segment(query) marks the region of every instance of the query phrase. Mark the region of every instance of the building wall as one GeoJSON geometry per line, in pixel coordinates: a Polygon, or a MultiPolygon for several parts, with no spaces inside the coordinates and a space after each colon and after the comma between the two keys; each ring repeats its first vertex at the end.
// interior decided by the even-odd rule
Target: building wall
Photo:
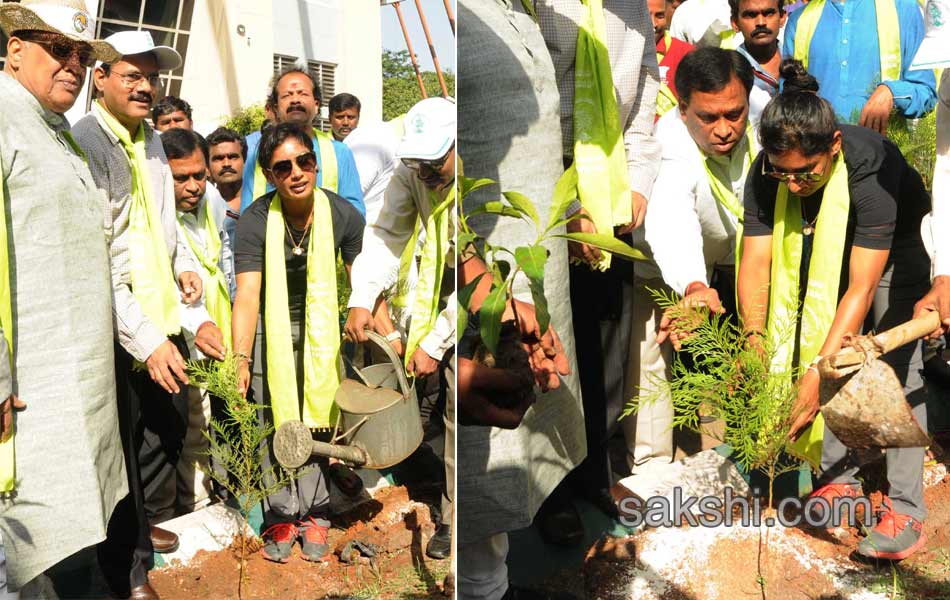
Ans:
{"type": "Polygon", "coordinates": [[[335,64],[335,91],[352,93],[361,99],[362,116],[368,120],[382,120],[382,71],[381,64],[382,40],[379,0],[273,0],[274,53],[282,55],[335,64]]]}
{"type": "Polygon", "coordinates": [[[381,8],[377,0],[347,0],[343,14],[342,31],[360,32],[356,35],[340,36],[340,52],[344,58],[338,71],[337,80],[337,91],[351,93],[360,98],[362,106],[361,115],[366,121],[382,121],[382,68],[381,61],[382,49],[381,8]]]}
{"type": "Polygon", "coordinates": [[[272,3],[258,0],[196,0],[192,20],[191,40],[184,70],[181,95],[192,105],[196,130],[209,134],[226,116],[244,107],[265,101],[273,68],[274,38],[272,3]]]}

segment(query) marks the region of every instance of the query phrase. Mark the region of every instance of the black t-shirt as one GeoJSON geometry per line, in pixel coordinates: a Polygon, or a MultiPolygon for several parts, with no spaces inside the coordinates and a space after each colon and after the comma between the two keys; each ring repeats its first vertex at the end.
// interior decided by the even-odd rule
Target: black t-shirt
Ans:
{"type": "MultiPolygon", "coordinates": [[[[847,168],[851,207],[849,211],[845,267],[852,245],[872,249],[887,249],[921,244],[920,225],[923,216],[930,211],[931,201],[919,174],[908,164],[894,143],[870,129],[848,125],[841,125],[842,147],[847,168]]],[[[766,154],[762,151],[751,166],[746,184],[744,200],[744,234],[750,236],[771,235],[778,181],[761,173],[766,154]]],[[[805,200],[811,208],[817,209],[814,203],[821,200],[826,185],[813,196],[805,200]]],[[[809,215],[818,214],[809,209],[809,215]]]]}
{"type": "MultiPolygon", "coordinates": [[[[236,274],[264,271],[267,215],[274,191],[259,198],[249,206],[241,216],[237,224],[234,254],[236,274]]],[[[330,201],[331,216],[335,251],[339,251],[345,264],[351,264],[361,250],[364,225],[364,219],[353,205],[333,192],[323,190],[330,201]]],[[[291,318],[292,322],[302,322],[307,283],[306,268],[310,231],[306,234],[301,242],[304,253],[299,256],[292,254],[293,244],[285,231],[284,238],[284,251],[287,274],[287,284],[291,318]]],[[[295,240],[299,240],[303,232],[288,223],[295,240]]],[[[264,292],[264,280],[261,286],[261,303],[263,312],[264,292]]],[[[310,232],[318,228],[318,224],[313,222],[310,232]]]]}

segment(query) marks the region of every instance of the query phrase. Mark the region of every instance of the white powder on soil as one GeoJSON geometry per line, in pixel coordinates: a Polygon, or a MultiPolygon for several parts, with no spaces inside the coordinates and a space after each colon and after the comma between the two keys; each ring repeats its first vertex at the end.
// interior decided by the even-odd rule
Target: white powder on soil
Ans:
{"type": "MultiPolygon", "coordinates": [[[[737,526],[731,527],[661,528],[644,531],[639,534],[637,560],[630,573],[625,598],[641,600],[661,600],[666,593],[678,590],[709,600],[719,598],[715,580],[707,570],[710,551],[719,540],[727,536],[734,540],[751,539],[757,543],[759,532],[757,528],[737,526]]],[[[777,526],[769,530],[769,553],[777,552],[797,560],[803,570],[819,570],[832,582],[837,592],[849,600],[887,600],[887,594],[869,592],[865,589],[874,574],[863,575],[849,560],[819,557],[807,544],[806,538],[793,534],[785,527],[777,526]]]]}

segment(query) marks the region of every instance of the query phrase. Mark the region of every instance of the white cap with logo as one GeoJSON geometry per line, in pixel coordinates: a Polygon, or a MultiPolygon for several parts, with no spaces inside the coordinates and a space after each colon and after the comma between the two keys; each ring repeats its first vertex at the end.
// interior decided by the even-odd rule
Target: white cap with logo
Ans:
{"type": "Polygon", "coordinates": [[[109,43],[94,39],[96,25],[83,0],[22,0],[18,2],[6,2],[0,5],[0,28],[9,36],[20,31],[43,31],[60,34],[72,40],[87,43],[92,47],[94,57],[101,62],[112,63],[119,59],[119,55],[109,43]]]}
{"type": "Polygon", "coordinates": [[[422,100],[413,106],[404,117],[404,134],[396,153],[397,159],[407,158],[423,160],[435,160],[445,155],[455,142],[456,132],[456,105],[453,101],[439,97],[435,97],[422,100]]]}
{"type": "Polygon", "coordinates": [[[950,23],[950,0],[928,0],[924,8],[925,26],[925,36],[908,70],[925,70],[941,68],[950,66],[950,23]]]}
{"type": "Polygon", "coordinates": [[[156,46],[150,33],[146,31],[127,30],[115,33],[106,38],[105,41],[112,45],[122,57],[150,53],[156,57],[158,71],[165,71],[177,69],[182,63],[182,57],[176,50],[167,46],[156,46]]]}

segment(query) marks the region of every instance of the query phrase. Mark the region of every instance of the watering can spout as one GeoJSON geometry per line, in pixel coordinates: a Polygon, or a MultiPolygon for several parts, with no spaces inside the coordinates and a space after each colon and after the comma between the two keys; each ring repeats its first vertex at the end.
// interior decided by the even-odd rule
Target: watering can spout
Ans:
{"type": "Polygon", "coordinates": [[[277,430],[274,437],[273,446],[274,454],[278,461],[284,468],[293,469],[303,466],[314,455],[341,460],[359,466],[367,462],[366,454],[359,447],[332,444],[312,439],[311,431],[306,425],[298,421],[289,421],[281,425],[277,430]]]}

